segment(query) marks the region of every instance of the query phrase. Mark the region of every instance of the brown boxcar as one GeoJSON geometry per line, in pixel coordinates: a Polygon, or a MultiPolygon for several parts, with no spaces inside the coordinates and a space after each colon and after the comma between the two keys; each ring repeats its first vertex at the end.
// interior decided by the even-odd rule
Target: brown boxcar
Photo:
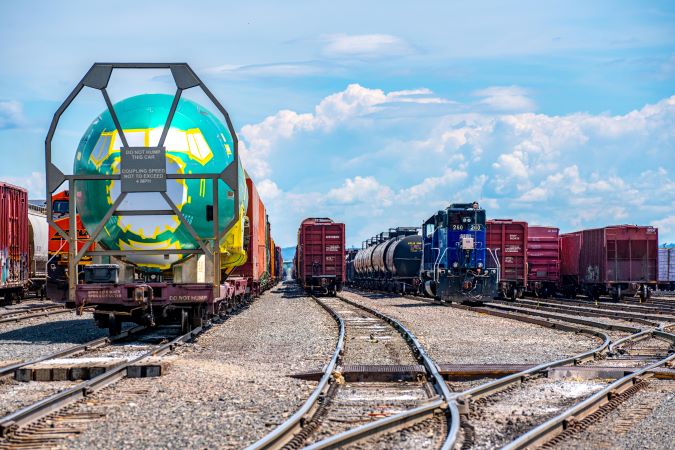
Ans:
{"type": "Polygon", "coordinates": [[[615,299],[619,299],[626,295],[639,295],[643,300],[649,297],[650,290],[656,288],[657,280],[658,230],[650,226],[619,225],[585,230],[579,232],[562,235],[562,274],[564,292],[569,295],[580,293],[596,299],[603,295],[610,295],[615,299]]]}
{"type": "Polygon", "coordinates": [[[315,292],[333,295],[340,291],[345,281],[345,224],[337,223],[328,218],[308,218],[301,223],[298,233],[298,244],[296,253],[297,261],[297,279],[301,286],[309,292],[315,292]]]}
{"type": "Polygon", "coordinates": [[[17,300],[23,296],[24,290],[30,281],[29,240],[28,197],[25,189],[0,181],[0,294],[8,301],[17,300]]]}
{"type": "Polygon", "coordinates": [[[251,178],[247,176],[246,183],[248,194],[248,205],[244,230],[244,246],[248,255],[246,263],[234,269],[230,275],[232,277],[243,277],[248,279],[247,292],[253,295],[257,295],[268,287],[270,281],[268,251],[268,238],[269,228],[267,224],[267,216],[265,207],[251,178]]]}
{"type": "Polygon", "coordinates": [[[496,254],[500,265],[500,275],[498,287],[498,294],[502,297],[513,299],[521,297],[528,284],[527,258],[528,228],[527,222],[515,221],[508,219],[495,219],[486,222],[486,247],[496,254]]]}
{"type": "Polygon", "coordinates": [[[528,290],[538,296],[547,297],[555,293],[560,283],[560,252],[559,229],[555,227],[543,226],[528,226],[527,250],[528,284],[528,290]]]}

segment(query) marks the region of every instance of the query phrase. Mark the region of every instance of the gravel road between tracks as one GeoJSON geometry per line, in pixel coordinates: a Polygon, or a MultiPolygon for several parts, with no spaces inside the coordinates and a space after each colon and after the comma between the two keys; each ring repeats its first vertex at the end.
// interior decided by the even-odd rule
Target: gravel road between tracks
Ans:
{"type": "Polygon", "coordinates": [[[23,321],[0,324],[0,366],[7,365],[2,361],[23,360],[31,359],[51,353],[107,335],[107,329],[101,329],[96,327],[91,313],[85,313],[81,316],[77,316],[74,311],[68,313],[30,319],[23,321]]]}
{"type": "Polygon", "coordinates": [[[563,441],[554,448],[559,449],[566,449],[583,450],[591,448],[603,448],[621,450],[671,450],[675,441],[675,381],[669,380],[650,380],[648,387],[639,391],[610,413],[604,418],[592,425],[587,429],[563,441]]]}
{"type": "MultiPolygon", "coordinates": [[[[297,410],[310,394],[316,383],[289,378],[289,374],[322,367],[331,357],[337,338],[337,324],[313,299],[302,296],[293,284],[279,286],[261,296],[249,307],[203,334],[195,344],[184,345],[173,360],[167,374],[159,378],[129,379],[119,382],[121,388],[146,392],[131,401],[108,407],[106,419],[90,422],[80,436],[63,442],[63,447],[84,449],[177,448],[242,448],[262,437],[297,410]]],[[[115,394],[114,388],[99,393],[109,397],[115,394]]]]}
{"type": "Polygon", "coordinates": [[[370,298],[360,295],[342,291],[345,297],[370,307],[399,320],[417,336],[436,363],[467,364],[534,364],[546,362],[573,355],[595,348],[600,344],[600,340],[584,334],[554,330],[526,323],[453,308],[425,303],[418,300],[401,297],[384,297],[370,298]]]}

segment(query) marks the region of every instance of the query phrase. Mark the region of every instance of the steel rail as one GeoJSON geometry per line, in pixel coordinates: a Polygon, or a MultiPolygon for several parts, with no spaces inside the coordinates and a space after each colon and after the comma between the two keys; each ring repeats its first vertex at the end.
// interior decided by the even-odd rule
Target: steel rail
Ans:
{"type": "Polygon", "coordinates": [[[8,316],[16,315],[17,314],[28,313],[36,311],[44,311],[54,309],[65,309],[64,305],[52,304],[50,305],[43,305],[28,307],[13,309],[7,309],[0,314],[0,318],[4,318],[8,316]]]}
{"type": "Polygon", "coordinates": [[[10,375],[15,371],[25,366],[39,363],[47,360],[68,357],[94,348],[98,348],[102,346],[128,337],[148,328],[144,326],[137,326],[124,331],[117,335],[110,337],[101,337],[85,343],[76,345],[63,350],[59,351],[27,361],[21,362],[6,366],[0,367],[0,378],[10,375]]]}
{"type": "MultiPolygon", "coordinates": [[[[529,431],[503,447],[502,450],[513,450],[530,448],[544,444],[563,431],[570,425],[588,416],[610,401],[612,397],[622,393],[638,382],[645,376],[650,376],[650,372],[663,365],[675,360],[675,352],[669,356],[629,374],[617,380],[585,400],[569,408],[562,413],[529,431]]],[[[675,334],[668,338],[675,342],[675,334]]]]}
{"type": "MultiPolygon", "coordinates": [[[[371,308],[338,295],[339,299],[349,304],[362,309],[378,317],[393,326],[404,338],[408,342],[416,357],[420,360],[431,377],[434,388],[442,400],[441,406],[445,411],[448,424],[448,432],[441,449],[448,450],[454,446],[459,430],[459,410],[450,392],[435,363],[429,356],[414,334],[398,321],[371,308]]],[[[349,442],[359,439],[365,435],[370,435],[371,428],[380,432],[392,427],[417,418],[419,413],[418,407],[387,418],[381,419],[334,436],[330,438],[330,446],[326,447],[321,446],[315,448],[336,448],[349,442]],[[390,422],[386,420],[395,417],[390,422]]],[[[325,442],[321,441],[317,445],[325,442]]]]}
{"type": "Polygon", "coordinates": [[[438,397],[437,399],[415,408],[381,419],[371,422],[350,430],[345,431],[308,446],[303,450],[318,450],[339,448],[343,446],[360,440],[367,436],[369,437],[384,432],[390,432],[394,429],[409,426],[412,421],[419,421],[424,419],[431,415],[437,410],[443,408],[445,401],[438,397]]]}
{"type": "Polygon", "coordinates": [[[663,316],[649,314],[607,310],[572,305],[566,306],[558,304],[545,302],[540,302],[529,300],[519,300],[515,302],[497,301],[492,301],[489,303],[508,306],[512,306],[566,314],[577,313],[583,316],[594,317],[601,317],[638,323],[651,326],[659,326],[662,321],[675,322],[675,316],[661,315],[663,316]]]}
{"type": "MultiPolygon", "coordinates": [[[[458,403],[464,412],[468,412],[471,400],[497,393],[513,385],[522,383],[534,375],[550,368],[570,363],[576,364],[592,359],[606,351],[614,352],[617,346],[631,340],[642,340],[650,336],[670,341],[675,346],[675,334],[668,333],[658,329],[646,330],[637,332],[610,344],[610,339],[606,334],[601,332],[568,325],[557,324],[511,313],[443,303],[433,300],[422,299],[426,302],[456,307],[461,309],[477,311],[506,318],[539,324],[549,327],[582,332],[603,338],[603,344],[593,350],[571,357],[540,365],[518,373],[507,376],[454,395],[451,398],[458,403]]],[[[652,370],[675,359],[675,354],[630,374],[618,380],[585,401],[571,408],[559,416],[550,420],[520,437],[503,448],[509,450],[527,448],[543,443],[549,440],[561,431],[570,423],[571,416],[577,421],[592,413],[591,409],[596,404],[596,409],[609,401],[612,395],[618,394],[629,388],[632,380],[636,380],[643,375],[649,376],[652,370]]],[[[675,325],[671,324],[660,328],[668,328],[675,325]]]]}
{"type": "Polygon", "coordinates": [[[24,314],[24,312],[19,312],[15,314],[11,314],[11,313],[0,316],[0,324],[6,323],[19,322],[33,318],[43,317],[47,317],[53,315],[67,313],[72,311],[61,307],[52,307],[46,310],[42,309],[40,310],[43,312],[39,312],[30,314],[24,314]],[[11,317],[4,317],[6,316],[13,316],[11,317]]]}
{"type": "Polygon", "coordinates": [[[508,304],[520,305],[537,306],[541,305],[554,308],[565,308],[569,310],[586,311],[613,317],[620,317],[652,320],[653,321],[662,321],[664,320],[675,321],[675,315],[671,315],[671,312],[660,310],[657,308],[651,308],[639,307],[638,311],[633,308],[611,307],[603,303],[597,305],[590,303],[581,303],[577,301],[560,301],[548,299],[534,299],[528,298],[526,299],[519,299],[514,302],[502,302],[508,304]]]}
{"type": "Polygon", "coordinates": [[[202,332],[203,327],[198,327],[189,332],[174,339],[132,360],[121,363],[110,370],[96,377],[78,384],[12,413],[0,419],[0,436],[4,436],[21,427],[34,422],[62,408],[86,397],[105,387],[110,385],[126,377],[126,371],[128,367],[146,358],[153,356],[161,356],[173,350],[178,343],[189,341],[202,332]]]}
{"type": "MultiPolygon", "coordinates": [[[[488,312],[491,308],[508,311],[520,314],[532,315],[556,320],[574,323],[607,330],[611,330],[622,331],[632,333],[637,333],[643,330],[639,328],[623,325],[615,324],[610,324],[572,317],[538,311],[525,308],[511,307],[489,303],[482,307],[468,307],[477,312],[488,312]]],[[[461,306],[452,304],[451,307],[456,307],[461,306]]]]}
{"type": "Polygon", "coordinates": [[[513,385],[521,384],[535,375],[540,374],[551,368],[561,366],[572,363],[575,366],[587,361],[595,359],[609,349],[610,345],[610,338],[604,333],[597,331],[574,327],[569,327],[568,331],[574,331],[592,335],[603,339],[603,343],[599,346],[593,349],[574,356],[568,357],[545,363],[539,365],[517,373],[506,376],[453,395],[459,405],[464,408],[470,407],[470,401],[497,393],[513,385]]]}
{"type": "Polygon", "coordinates": [[[338,324],[339,330],[337,342],[331,359],[324,369],[324,373],[317,386],[310,396],[296,412],[289,418],[272,431],[259,440],[247,447],[248,450],[274,449],[283,447],[296,433],[302,429],[302,424],[306,417],[313,413],[317,406],[317,402],[326,391],[334,371],[344,352],[345,326],[343,319],[331,308],[313,295],[312,298],[330,314],[338,324]]]}

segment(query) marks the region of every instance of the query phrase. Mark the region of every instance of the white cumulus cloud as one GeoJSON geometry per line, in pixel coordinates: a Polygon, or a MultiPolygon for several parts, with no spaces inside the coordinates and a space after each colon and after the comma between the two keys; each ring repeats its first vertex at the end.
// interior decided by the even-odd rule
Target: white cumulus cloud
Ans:
{"type": "Polygon", "coordinates": [[[412,52],[411,46],[405,41],[398,37],[386,34],[364,34],[356,35],[340,34],[330,35],[324,37],[326,43],[323,49],[324,54],[331,56],[342,57],[373,58],[384,57],[408,54],[412,52]]]}
{"type": "Polygon", "coordinates": [[[20,102],[11,100],[7,101],[0,101],[0,130],[3,129],[16,128],[25,122],[22,104],[20,102]]]}
{"type": "Polygon", "coordinates": [[[242,139],[241,154],[247,169],[256,177],[268,177],[271,172],[268,160],[276,142],[283,139],[290,139],[295,133],[315,131],[327,132],[355,118],[364,117],[377,111],[386,104],[405,103],[441,103],[443,99],[433,96],[433,92],[427,89],[394,91],[387,93],[380,89],[370,89],[357,84],[349,84],[345,90],[330,95],[321,100],[312,113],[300,113],[290,110],[282,110],[273,115],[266,117],[261,123],[245,125],[239,133],[242,139]]]}
{"type": "Polygon", "coordinates": [[[536,109],[536,104],[529,96],[526,90],[517,86],[495,86],[475,91],[473,96],[480,97],[479,104],[484,105],[492,110],[503,112],[506,111],[512,112],[519,111],[532,111],[536,109]]]}
{"type": "MultiPolygon", "coordinates": [[[[241,135],[253,164],[245,160],[247,169],[264,173],[264,186],[274,218],[284,224],[274,228],[284,242],[292,242],[300,219],[314,215],[327,216],[347,222],[350,242],[356,243],[390,227],[419,224],[437,210],[453,202],[480,201],[488,210],[488,217],[523,219],[533,223],[559,226],[563,231],[619,223],[653,224],[659,226],[662,240],[675,241],[673,214],[675,207],[675,96],[620,114],[575,113],[560,115],[526,112],[498,112],[470,103],[443,115],[410,115],[405,103],[437,97],[430,90],[422,88],[388,92],[354,84],[321,100],[311,112],[280,111],[259,123],[243,127],[241,135]],[[316,149],[335,161],[296,185],[288,175],[290,164],[272,170],[267,164],[281,140],[293,141],[301,133],[310,134],[316,149]],[[341,162],[334,139],[343,134],[355,137],[355,150],[341,162]],[[310,186],[322,187],[300,192],[297,185],[310,186]],[[394,136],[382,143],[381,137],[393,130],[394,136]],[[280,183],[275,176],[283,171],[285,182],[280,183]],[[399,126],[407,132],[398,134],[399,126]]],[[[351,141],[339,141],[342,146],[351,146],[351,141]]]]}

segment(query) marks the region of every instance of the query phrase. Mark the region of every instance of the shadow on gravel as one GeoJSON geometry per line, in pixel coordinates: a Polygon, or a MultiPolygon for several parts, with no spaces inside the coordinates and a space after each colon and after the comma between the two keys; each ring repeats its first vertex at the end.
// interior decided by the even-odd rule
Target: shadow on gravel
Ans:
{"type": "Polygon", "coordinates": [[[398,307],[404,308],[423,307],[432,307],[437,306],[441,307],[442,305],[431,303],[422,302],[418,302],[410,301],[413,303],[405,303],[393,305],[393,306],[398,307]]]}
{"type": "Polygon", "coordinates": [[[293,283],[285,284],[281,287],[276,290],[281,294],[281,298],[304,298],[308,295],[302,290],[300,288],[297,284],[293,283]]]}
{"type": "Polygon", "coordinates": [[[33,343],[37,342],[44,343],[80,343],[108,333],[107,330],[97,329],[93,320],[63,320],[28,326],[13,330],[4,332],[0,332],[0,344],[3,341],[23,341],[33,343]]]}

